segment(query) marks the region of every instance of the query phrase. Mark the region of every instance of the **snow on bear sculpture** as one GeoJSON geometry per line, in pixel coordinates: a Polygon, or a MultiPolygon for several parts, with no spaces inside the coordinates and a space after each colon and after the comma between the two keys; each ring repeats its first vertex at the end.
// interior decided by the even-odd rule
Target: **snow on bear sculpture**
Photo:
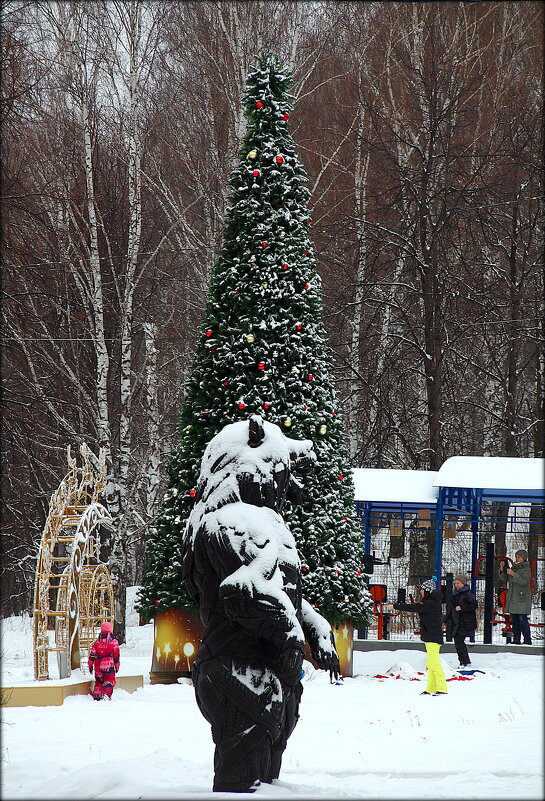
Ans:
{"type": "Polygon", "coordinates": [[[338,677],[339,664],[329,623],[302,597],[300,562],[294,539],[280,515],[286,497],[296,502],[301,487],[291,473],[291,466],[310,466],[316,459],[312,442],[287,439],[278,427],[253,415],[250,420],[227,425],[211,440],[204,453],[194,507],[189,518],[184,540],[183,571],[189,594],[198,605],[205,632],[192,670],[198,707],[211,725],[215,746],[213,791],[251,792],[262,782],[271,782],[279,775],[283,751],[298,719],[298,708],[302,692],[301,673],[306,638],[317,665],[338,677]]]}

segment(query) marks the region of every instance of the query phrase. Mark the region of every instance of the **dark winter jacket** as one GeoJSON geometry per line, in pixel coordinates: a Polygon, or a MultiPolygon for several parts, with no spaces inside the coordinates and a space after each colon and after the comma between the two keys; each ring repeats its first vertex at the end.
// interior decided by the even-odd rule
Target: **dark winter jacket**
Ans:
{"type": "Polygon", "coordinates": [[[451,620],[452,624],[452,636],[469,636],[474,633],[477,627],[476,608],[477,610],[477,601],[475,596],[468,585],[464,585],[460,590],[454,589],[451,597],[451,601],[448,606],[445,618],[445,622],[451,620]],[[460,613],[455,609],[458,606],[462,607],[460,613]]]}
{"type": "Polygon", "coordinates": [[[509,586],[506,604],[506,611],[510,614],[529,614],[531,611],[531,599],[530,584],[531,576],[530,565],[526,560],[522,562],[514,563],[511,567],[515,575],[509,575],[509,586]]]}
{"type": "Polygon", "coordinates": [[[425,642],[443,643],[442,622],[443,618],[441,602],[441,591],[435,590],[420,603],[394,603],[393,605],[396,610],[412,612],[418,613],[420,620],[420,639],[425,642]]]}

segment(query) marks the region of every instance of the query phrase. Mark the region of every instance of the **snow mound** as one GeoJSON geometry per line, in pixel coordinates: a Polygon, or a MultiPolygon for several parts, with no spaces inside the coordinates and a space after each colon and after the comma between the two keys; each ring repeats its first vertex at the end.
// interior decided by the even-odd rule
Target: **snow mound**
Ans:
{"type": "MultiPolygon", "coordinates": [[[[377,674],[373,678],[382,679],[391,678],[400,679],[408,681],[419,681],[428,679],[424,663],[421,668],[417,668],[407,662],[402,661],[393,664],[385,673],[377,674]]],[[[460,679],[459,674],[454,670],[442,659],[440,661],[444,671],[446,680],[455,679],[460,679]]]]}

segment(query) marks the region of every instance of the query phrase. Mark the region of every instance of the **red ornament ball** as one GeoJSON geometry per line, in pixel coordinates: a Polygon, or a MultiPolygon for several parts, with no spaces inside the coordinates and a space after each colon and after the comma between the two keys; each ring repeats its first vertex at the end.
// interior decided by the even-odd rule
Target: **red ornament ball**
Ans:
{"type": "Polygon", "coordinates": [[[289,119],[289,115],[290,114],[286,113],[282,116],[283,121],[287,121],[289,119]]]}
{"type": "Polygon", "coordinates": [[[161,602],[157,599],[155,602],[155,604],[159,604],[161,602]]]}
{"type": "Polygon", "coordinates": [[[211,337],[213,333],[211,329],[207,329],[205,333],[207,337],[211,337]]]}
{"type": "Polygon", "coordinates": [[[265,248],[269,245],[268,244],[267,242],[262,242],[262,247],[265,248]]]}
{"type": "Polygon", "coordinates": [[[264,107],[264,105],[262,101],[257,101],[255,104],[256,108],[260,109],[264,107]]]}
{"type": "Polygon", "coordinates": [[[285,271],[289,269],[289,265],[286,263],[284,263],[283,266],[283,270],[285,271]]]}
{"type": "Polygon", "coordinates": [[[340,474],[339,476],[339,480],[341,480],[342,481],[344,477],[343,474],[340,474]]]}
{"type": "Polygon", "coordinates": [[[190,497],[195,497],[196,495],[196,491],[195,489],[191,489],[189,492],[190,497]]]}
{"type": "Polygon", "coordinates": [[[260,175],[260,171],[258,170],[253,170],[252,172],[252,176],[255,178],[259,177],[260,175]]]}
{"type": "Polygon", "coordinates": [[[276,163],[278,164],[282,164],[284,161],[284,157],[281,155],[277,155],[275,158],[276,163]]]}
{"type": "Polygon", "coordinates": [[[361,575],[361,570],[358,569],[356,572],[358,576],[361,575]]]}
{"type": "Polygon", "coordinates": [[[242,410],[243,409],[245,408],[245,404],[243,402],[239,402],[238,404],[238,408],[242,410]]]}
{"type": "Polygon", "coordinates": [[[229,384],[229,382],[228,381],[224,381],[223,384],[224,386],[228,386],[229,384]]]}
{"type": "Polygon", "coordinates": [[[309,285],[308,283],[304,285],[304,289],[306,290],[309,289],[309,285]]]}
{"type": "Polygon", "coordinates": [[[314,380],[314,376],[311,374],[308,375],[308,380],[310,381],[314,380]]]}
{"type": "Polygon", "coordinates": [[[261,370],[265,370],[265,364],[264,362],[260,362],[258,365],[258,369],[261,370]]]}
{"type": "Polygon", "coordinates": [[[263,407],[266,411],[267,410],[270,408],[270,404],[266,402],[264,404],[263,402],[263,407]]]}
{"type": "Polygon", "coordinates": [[[296,330],[300,331],[301,329],[302,331],[302,324],[300,323],[299,322],[296,326],[296,330]]]}

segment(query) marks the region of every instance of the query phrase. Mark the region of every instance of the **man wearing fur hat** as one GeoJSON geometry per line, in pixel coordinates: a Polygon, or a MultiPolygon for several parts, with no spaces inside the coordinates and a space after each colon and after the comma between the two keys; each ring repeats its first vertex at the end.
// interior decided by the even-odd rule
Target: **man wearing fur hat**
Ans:
{"type": "Polygon", "coordinates": [[[527,551],[520,549],[515,552],[515,563],[507,570],[508,578],[508,591],[505,611],[511,615],[513,630],[513,644],[521,644],[521,633],[523,637],[523,644],[532,645],[528,615],[531,611],[531,574],[527,551]]]}
{"type": "Polygon", "coordinates": [[[454,588],[445,618],[445,622],[450,620],[452,624],[452,633],[460,667],[466,667],[471,664],[465,642],[465,638],[472,635],[477,627],[476,610],[478,601],[469,586],[469,580],[466,574],[460,573],[454,578],[454,588]]]}

